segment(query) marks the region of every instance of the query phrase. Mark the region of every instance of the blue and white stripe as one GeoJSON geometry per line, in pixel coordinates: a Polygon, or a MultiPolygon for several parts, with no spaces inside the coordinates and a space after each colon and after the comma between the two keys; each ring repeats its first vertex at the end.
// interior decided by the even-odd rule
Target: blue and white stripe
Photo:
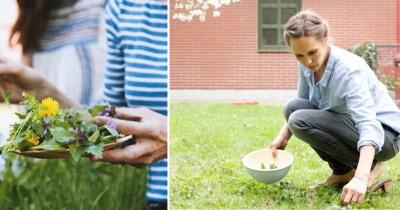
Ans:
{"type": "MultiPolygon", "coordinates": [[[[105,74],[105,87],[104,96],[105,100],[112,104],[119,106],[138,107],[146,107],[167,116],[168,80],[168,17],[167,2],[162,2],[158,0],[110,0],[106,8],[107,15],[106,22],[106,26],[108,45],[107,70],[105,74]]],[[[167,184],[168,180],[167,170],[168,166],[167,160],[162,160],[152,164],[149,168],[147,190],[147,199],[153,201],[166,202],[168,194],[167,184]]]]}
{"type": "Polygon", "coordinates": [[[95,43],[98,41],[99,27],[99,22],[101,21],[100,14],[102,14],[104,10],[104,0],[95,0],[91,1],[79,1],[72,7],[62,9],[50,14],[50,19],[43,38],[41,42],[41,47],[40,51],[50,51],[59,49],[67,45],[95,43]]]}
{"type": "MultiPolygon", "coordinates": [[[[73,99],[82,104],[88,105],[99,99],[97,84],[98,81],[92,78],[99,74],[99,69],[104,72],[104,66],[101,65],[104,60],[92,54],[93,49],[102,44],[98,34],[101,34],[101,26],[103,22],[104,14],[104,4],[106,0],[80,0],[73,5],[51,12],[47,26],[40,43],[40,49],[34,53],[43,56],[47,54],[51,55],[72,47],[76,51],[71,54],[71,62],[76,61],[73,59],[77,54],[78,61],[81,69],[80,75],[76,75],[76,79],[81,81],[77,87],[80,88],[80,95],[74,95],[73,99]],[[97,64],[93,65],[95,61],[97,64]]],[[[66,92],[69,90],[61,90],[69,96],[66,92]]],[[[56,66],[54,70],[60,70],[56,66]]],[[[63,58],[65,60],[70,58],[63,58]]]]}

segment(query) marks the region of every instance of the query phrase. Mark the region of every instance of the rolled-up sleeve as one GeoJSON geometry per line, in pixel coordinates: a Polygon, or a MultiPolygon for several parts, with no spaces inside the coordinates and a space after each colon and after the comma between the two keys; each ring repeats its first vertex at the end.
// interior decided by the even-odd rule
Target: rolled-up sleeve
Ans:
{"type": "Polygon", "coordinates": [[[359,132],[360,137],[357,145],[358,151],[362,146],[369,145],[373,145],[378,153],[379,152],[384,142],[384,132],[381,124],[376,118],[376,114],[374,101],[372,96],[369,90],[368,82],[368,78],[364,69],[352,71],[345,75],[344,82],[341,88],[343,88],[341,92],[342,92],[350,114],[355,123],[355,125],[359,132]]]}

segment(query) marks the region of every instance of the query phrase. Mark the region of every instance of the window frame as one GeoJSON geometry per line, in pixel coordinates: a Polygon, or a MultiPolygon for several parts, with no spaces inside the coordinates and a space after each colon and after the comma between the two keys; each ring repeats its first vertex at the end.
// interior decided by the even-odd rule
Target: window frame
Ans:
{"type": "Polygon", "coordinates": [[[301,11],[301,5],[302,1],[300,0],[296,0],[296,3],[293,4],[289,3],[281,3],[282,0],[277,0],[277,3],[263,3],[263,0],[258,0],[258,26],[257,24],[258,32],[258,41],[257,48],[258,52],[288,52],[290,51],[286,44],[280,45],[279,43],[283,42],[283,37],[279,36],[282,32],[285,23],[281,23],[281,12],[282,8],[294,8],[296,9],[296,13],[300,11],[301,11]],[[277,45],[263,45],[263,34],[262,36],[263,29],[267,29],[266,28],[278,29],[278,35],[277,39],[278,43],[277,45]],[[276,8],[277,10],[277,22],[282,24],[263,24],[263,9],[266,8],[276,8]]]}

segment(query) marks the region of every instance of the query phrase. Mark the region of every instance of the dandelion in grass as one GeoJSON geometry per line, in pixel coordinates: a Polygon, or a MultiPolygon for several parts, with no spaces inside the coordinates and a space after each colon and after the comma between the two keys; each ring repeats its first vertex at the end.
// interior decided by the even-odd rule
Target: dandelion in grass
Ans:
{"type": "Polygon", "coordinates": [[[57,101],[50,97],[47,98],[42,100],[41,102],[41,106],[39,111],[39,115],[43,117],[44,116],[55,116],[58,114],[59,110],[59,104],[57,101]]]}

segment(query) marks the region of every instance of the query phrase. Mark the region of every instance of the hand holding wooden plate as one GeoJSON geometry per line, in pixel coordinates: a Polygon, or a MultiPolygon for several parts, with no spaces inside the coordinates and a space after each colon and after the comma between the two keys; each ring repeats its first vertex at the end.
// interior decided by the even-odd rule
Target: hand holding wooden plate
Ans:
{"type": "MultiPolygon", "coordinates": [[[[14,151],[14,153],[25,156],[35,158],[47,159],[64,158],[69,158],[70,156],[69,149],[64,149],[66,150],[40,150],[28,151],[18,152],[14,151]]],[[[135,138],[131,135],[130,135],[118,139],[114,142],[106,144],[103,147],[103,151],[105,151],[113,149],[119,147],[124,147],[131,144],[135,144],[136,143],[135,138]]],[[[83,153],[82,156],[85,157],[92,157],[92,155],[87,153],[83,153]]]]}

